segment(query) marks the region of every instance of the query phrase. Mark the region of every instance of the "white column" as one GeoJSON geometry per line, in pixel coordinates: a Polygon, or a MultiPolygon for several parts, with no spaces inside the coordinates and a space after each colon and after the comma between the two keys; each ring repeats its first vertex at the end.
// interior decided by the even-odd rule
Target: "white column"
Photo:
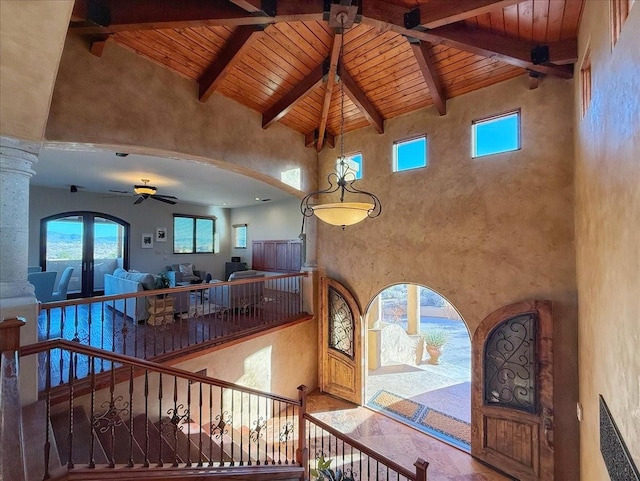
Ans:
{"type": "Polygon", "coordinates": [[[409,284],[407,291],[407,334],[411,335],[419,333],[420,323],[420,313],[419,290],[419,286],[414,284],[409,284]]]}
{"type": "MultiPolygon", "coordinates": [[[[29,180],[35,173],[31,168],[36,161],[41,145],[22,141],[0,135],[0,320],[11,317],[22,317],[28,322],[21,330],[21,345],[37,342],[37,301],[34,294],[34,288],[27,280],[29,228],[29,180]]],[[[35,355],[21,361],[20,391],[23,405],[37,401],[37,369],[35,355]]]]}

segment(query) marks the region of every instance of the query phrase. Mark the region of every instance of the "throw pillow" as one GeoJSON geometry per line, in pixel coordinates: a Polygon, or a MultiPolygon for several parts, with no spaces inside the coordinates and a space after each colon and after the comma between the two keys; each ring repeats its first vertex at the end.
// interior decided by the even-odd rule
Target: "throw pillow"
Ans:
{"type": "Polygon", "coordinates": [[[194,276],[193,268],[192,264],[180,264],[179,269],[180,267],[180,272],[185,276],[194,276]]]}

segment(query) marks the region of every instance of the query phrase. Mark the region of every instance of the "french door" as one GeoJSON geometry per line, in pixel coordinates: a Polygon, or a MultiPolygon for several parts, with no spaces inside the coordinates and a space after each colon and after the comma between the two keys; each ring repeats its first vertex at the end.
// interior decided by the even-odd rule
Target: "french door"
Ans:
{"type": "Polygon", "coordinates": [[[321,324],[320,344],[321,348],[320,379],[320,386],[321,390],[360,405],[364,402],[362,393],[363,351],[361,328],[361,311],[356,301],[349,291],[337,281],[329,278],[321,278],[321,304],[320,308],[321,324]]]}
{"type": "Polygon", "coordinates": [[[58,280],[66,267],[74,268],[68,290],[68,297],[88,297],[100,294],[104,291],[104,275],[113,272],[116,267],[128,267],[128,242],[129,224],[121,219],[102,213],[84,211],[80,212],[68,212],[41,219],[40,265],[45,270],[58,272],[58,280]]]}
{"type": "Polygon", "coordinates": [[[473,353],[472,424],[472,455],[522,481],[554,481],[553,418],[553,377],[552,336],[553,326],[550,301],[525,301],[503,307],[486,317],[475,331],[472,344],[473,353]]]}

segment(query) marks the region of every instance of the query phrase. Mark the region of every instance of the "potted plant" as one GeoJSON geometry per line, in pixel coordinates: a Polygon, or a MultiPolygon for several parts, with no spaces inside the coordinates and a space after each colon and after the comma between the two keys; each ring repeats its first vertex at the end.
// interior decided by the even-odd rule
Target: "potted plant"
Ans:
{"type": "Polygon", "coordinates": [[[170,282],[166,272],[160,272],[155,278],[155,283],[154,287],[157,289],[162,289],[170,287],[170,282]]]}
{"type": "Polygon", "coordinates": [[[439,358],[441,355],[443,346],[449,341],[449,333],[441,329],[432,329],[423,333],[423,339],[430,357],[428,363],[436,365],[439,364],[439,358]]]}
{"type": "Polygon", "coordinates": [[[334,470],[330,469],[331,461],[333,460],[325,460],[323,454],[317,457],[317,469],[313,469],[309,472],[315,479],[315,481],[354,481],[353,476],[339,469],[334,470]]]}

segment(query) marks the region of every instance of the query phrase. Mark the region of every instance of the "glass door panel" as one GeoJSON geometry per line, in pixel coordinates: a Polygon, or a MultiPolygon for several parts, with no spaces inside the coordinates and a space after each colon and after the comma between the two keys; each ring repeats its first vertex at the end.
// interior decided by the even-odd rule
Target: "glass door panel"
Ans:
{"type": "Polygon", "coordinates": [[[125,231],[124,226],[112,220],[96,216],[93,223],[93,250],[92,254],[93,264],[93,293],[95,294],[104,291],[104,274],[112,274],[117,267],[123,267],[124,263],[125,241],[125,231]]]}
{"type": "Polygon", "coordinates": [[[48,221],[46,225],[46,253],[44,270],[49,271],[54,271],[58,273],[54,290],[55,292],[61,275],[67,266],[74,268],[68,289],[68,295],[81,293],[83,284],[82,274],[83,270],[83,249],[85,237],[84,222],[84,217],[80,215],[73,215],[48,221]]]}

